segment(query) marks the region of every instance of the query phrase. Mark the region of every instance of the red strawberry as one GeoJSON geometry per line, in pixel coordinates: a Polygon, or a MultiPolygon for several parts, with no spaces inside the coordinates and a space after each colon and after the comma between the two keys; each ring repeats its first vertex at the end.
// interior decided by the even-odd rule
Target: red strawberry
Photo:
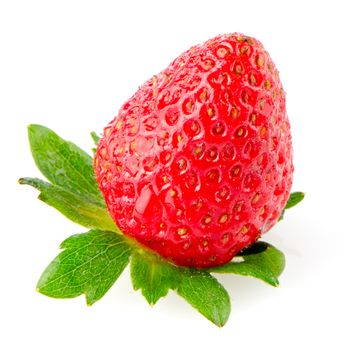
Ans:
{"type": "Polygon", "coordinates": [[[290,127],[285,108],[285,95],[274,64],[260,42],[255,39],[238,34],[220,35],[204,43],[193,47],[181,55],[163,71],[146,82],[121,108],[118,115],[104,130],[104,137],[100,140],[95,157],[95,171],[100,188],[105,198],[111,215],[122,231],[156,252],[179,265],[205,267],[224,264],[242,249],[253,243],[276,223],[288,199],[291,187],[293,169],[290,127]]]}

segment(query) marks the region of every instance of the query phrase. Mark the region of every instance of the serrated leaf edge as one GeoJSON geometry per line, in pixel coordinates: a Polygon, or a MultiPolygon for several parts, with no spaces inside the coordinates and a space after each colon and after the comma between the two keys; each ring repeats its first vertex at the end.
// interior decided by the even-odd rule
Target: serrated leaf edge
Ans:
{"type": "MultiPolygon", "coordinates": [[[[216,281],[226,293],[227,293],[226,289],[221,285],[211,273],[230,273],[228,272],[224,272],[210,271],[210,269],[206,269],[208,270],[195,270],[198,271],[202,271],[202,273],[205,273],[216,281]]],[[[161,258],[160,259],[162,260],[167,264],[174,266],[174,268],[185,271],[184,275],[187,274],[187,277],[191,269],[185,270],[181,267],[175,265],[169,264],[169,262],[161,258]]],[[[134,250],[135,246],[129,246],[131,252],[130,253],[128,261],[125,266],[124,269],[132,260],[134,253],[135,255],[134,250]]],[[[171,289],[175,291],[181,296],[178,291],[179,291],[179,285],[182,285],[181,284],[181,279],[177,282],[180,284],[177,286],[169,287],[169,289],[171,289]]],[[[96,133],[92,132],[91,135],[95,143],[96,145],[99,139],[96,133]]],[[[304,197],[304,193],[300,192],[298,193],[302,194],[302,198],[299,200],[294,204],[288,207],[287,208],[287,204],[285,209],[288,209],[294,206],[300,202],[304,197]]],[[[29,132],[31,131],[30,129],[37,126],[42,127],[42,126],[34,124],[31,124],[28,128],[29,132]]],[[[217,324],[221,322],[215,322],[212,320],[210,320],[216,324],[216,325],[221,326],[227,322],[228,316],[227,319],[221,324],[217,324]]],[[[87,303],[88,305],[92,305],[94,303],[89,303],[86,291],[81,294],[85,294],[86,300],[87,298],[87,303]]],[[[24,184],[25,182],[24,178],[22,178],[18,180],[20,184],[24,184]]],[[[41,293],[42,293],[39,287],[37,287],[36,290],[41,293]]],[[[61,245],[61,249],[65,249],[63,247],[64,241],[61,245]]],[[[68,141],[66,141],[66,142],[75,146],[74,144],[68,141]]],[[[47,128],[48,130],[53,132],[53,133],[59,137],[57,134],[56,134],[51,130],[47,128]]],[[[250,276],[252,275],[246,274],[242,274],[246,276],[250,276]]],[[[155,304],[159,299],[159,298],[153,303],[155,304]]],[[[163,296],[160,297],[162,297],[166,296],[168,292],[163,296]]],[[[118,231],[119,235],[120,233],[119,228],[118,231]]],[[[143,248],[137,248],[139,249],[137,250],[141,249],[143,248]]],[[[278,279],[277,281],[277,286],[278,284],[278,279]]],[[[255,277],[257,276],[253,276],[251,277],[255,277]]],[[[125,243],[128,244],[128,242],[125,243]]],[[[155,263],[157,262],[152,262],[155,263]]],[[[236,263],[238,262],[233,262],[236,263]]]]}

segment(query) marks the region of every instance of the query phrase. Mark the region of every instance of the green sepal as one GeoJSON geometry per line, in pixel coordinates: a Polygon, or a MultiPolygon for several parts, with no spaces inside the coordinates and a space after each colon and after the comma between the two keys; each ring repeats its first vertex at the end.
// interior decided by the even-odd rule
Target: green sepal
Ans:
{"type": "Polygon", "coordinates": [[[289,198],[284,209],[283,210],[278,220],[279,221],[283,220],[285,212],[285,210],[289,209],[295,206],[303,200],[305,196],[305,193],[301,192],[295,192],[291,193],[289,198]]]}
{"type": "Polygon", "coordinates": [[[152,253],[144,251],[141,255],[139,251],[134,251],[132,256],[130,269],[132,282],[135,290],[141,289],[143,295],[149,304],[153,305],[162,297],[166,296],[170,288],[174,290],[199,312],[209,320],[219,327],[223,326],[228,320],[231,308],[229,295],[221,284],[207,271],[187,268],[174,265],[152,253]]]}
{"type": "Polygon", "coordinates": [[[41,276],[37,285],[37,290],[41,293],[48,296],[56,298],[73,298],[85,293],[87,305],[91,305],[100,299],[109,290],[128,264],[131,251],[129,247],[122,236],[112,232],[105,232],[96,230],[92,230],[86,233],[74,235],[65,240],[60,247],[63,251],[50,263],[41,276]]]}
{"type": "Polygon", "coordinates": [[[28,126],[28,133],[29,141],[33,157],[37,166],[44,176],[53,184],[61,187],[70,192],[76,193],[87,199],[91,202],[105,203],[97,184],[93,169],[93,161],[92,157],[71,142],[64,140],[48,128],[40,125],[33,124],[28,126]]]}
{"type": "MultiPolygon", "coordinates": [[[[249,248],[244,250],[226,265],[200,270],[176,266],[143,248],[128,238],[117,233],[121,233],[109,215],[104,200],[95,180],[92,157],[70,142],[64,140],[48,128],[38,125],[29,125],[28,132],[33,158],[43,174],[51,183],[33,178],[22,178],[19,183],[30,185],[39,190],[41,200],[57,209],[71,220],[93,230],[86,233],[71,236],[60,245],[63,250],[44,271],[38,283],[38,290],[43,294],[57,298],[71,298],[85,293],[87,302],[90,305],[100,299],[108,290],[126,267],[131,257],[131,278],[135,290],[140,289],[148,302],[153,305],[171,289],[175,291],[204,316],[218,326],[222,326],[227,322],[230,312],[230,300],[227,292],[211,273],[233,273],[258,278],[274,286],[278,286],[278,277],[284,269],[285,261],[283,253],[268,243],[258,242],[249,248]]],[[[285,209],[289,209],[305,198],[302,192],[292,193],[285,209]]],[[[96,133],[91,133],[93,139],[96,144],[99,139],[96,133]]]]}
{"type": "Polygon", "coordinates": [[[152,254],[141,254],[134,252],[131,260],[130,269],[132,283],[135,290],[141,289],[142,294],[150,305],[154,305],[161,297],[165,297],[168,293],[169,289],[175,289],[178,283],[177,278],[177,268],[152,254]]]}
{"type": "Polygon", "coordinates": [[[177,289],[177,293],[181,296],[204,316],[216,325],[222,327],[227,321],[229,317],[231,309],[230,298],[224,287],[208,272],[194,269],[182,269],[180,283],[177,289]]]}
{"type": "Polygon", "coordinates": [[[19,184],[25,184],[30,185],[40,191],[39,199],[60,211],[64,215],[72,221],[85,227],[118,232],[119,230],[110,216],[107,209],[104,198],[98,188],[93,169],[93,158],[71,142],[64,140],[50,129],[40,125],[33,124],[28,127],[28,132],[29,140],[33,157],[39,169],[43,174],[51,183],[34,178],[23,178],[19,180],[19,184]]]}
{"type": "Polygon", "coordinates": [[[305,195],[305,193],[301,192],[295,192],[291,193],[289,198],[285,207],[285,209],[289,209],[293,207],[299,203],[304,199],[305,195]]]}
{"type": "Polygon", "coordinates": [[[285,258],[283,253],[279,250],[266,242],[258,241],[252,246],[242,251],[230,262],[224,265],[211,268],[207,271],[218,273],[232,273],[247,276],[251,276],[260,279],[273,286],[278,286],[279,284],[278,278],[285,268],[285,258]]]}
{"type": "Polygon", "coordinates": [[[93,228],[103,230],[118,232],[119,230],[110,216],[104,203],[99,203],[95,201],[91,202],[84,196],[68,191],[60,187],[36,178],[21,178],[18,183],[29,185],[40,191],[38,198],[47,204],[53,207],[59,211],[69,219],[74,222],[88,228],[93,228]]]}
{"type": "Polygon", "coordinates": [[[96,132],[91,132],[90,134],[93,141],[96,146],[97,146],[98,143],[100,139],[100,135],[99,137],[96,132]]]}

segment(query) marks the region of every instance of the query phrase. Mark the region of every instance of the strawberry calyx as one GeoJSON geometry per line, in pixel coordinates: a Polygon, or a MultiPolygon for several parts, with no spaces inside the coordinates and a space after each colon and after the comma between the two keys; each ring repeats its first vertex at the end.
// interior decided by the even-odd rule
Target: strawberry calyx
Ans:
{"type": "MultiPolygon", "coordinates": [[[[47,267],[38,282],[37,289],[40,293],[55,298],[70,298],[85,294],[87,304],[91,305],[100,299],[111,287],[129,263],[132,282],[135,290],[140,290],[148,302],[153,305],[171,289],[187,301],[205,317],[219,327],[223,326],[228,320],[231,308],[229,294],[211,273],[231,273],[255,277],[273,286],[278,286],[278,278],[284,269],[285,261],[283,253],[268,243],[258,241],[249,248],[239,253],[227,264],[207,269],[201,269],[182,267],[164,259],[148,248],[144,247],[131,238],[124,236],[109,215],[105,202],[98,188],[94,174],[92,157],[71,142],[64,140],[50,129],[40,125],[29,125],[28,130],[29,141],[35,163],[48,181],[32,178],[21,178],[18,183],[30,185],[40,191],[39,199],[58,210],[70,220],[87,228],[87,232],[71,236],[60,245],[62,251],[47,267]]],[[[291,195],[285,209],[290,209],[304,198],[304,193],[296,192],[291,195]]],[[[97,143],[99,137],[94,133],[93,138],[97,143]]]]}

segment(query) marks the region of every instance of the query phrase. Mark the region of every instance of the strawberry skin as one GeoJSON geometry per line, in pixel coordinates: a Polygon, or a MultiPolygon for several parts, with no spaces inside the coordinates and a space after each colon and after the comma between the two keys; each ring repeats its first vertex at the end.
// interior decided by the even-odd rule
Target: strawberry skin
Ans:
{"type": "Polygon", "coordinates": [[[290,127],[285,108],[285,94],[274,64],[260,42],[256,39],[236,33],[218,36],[183,53],[163,71],[146,82],[122,107],[117,116],[105,129],[95,156],[95,174],[111,215],[123,233],[176,264],[200,268],[220,265],[228,262],[241,250],[253,243],[276,223],[287,201],[291,189],[293,169],[290,127]]]}

